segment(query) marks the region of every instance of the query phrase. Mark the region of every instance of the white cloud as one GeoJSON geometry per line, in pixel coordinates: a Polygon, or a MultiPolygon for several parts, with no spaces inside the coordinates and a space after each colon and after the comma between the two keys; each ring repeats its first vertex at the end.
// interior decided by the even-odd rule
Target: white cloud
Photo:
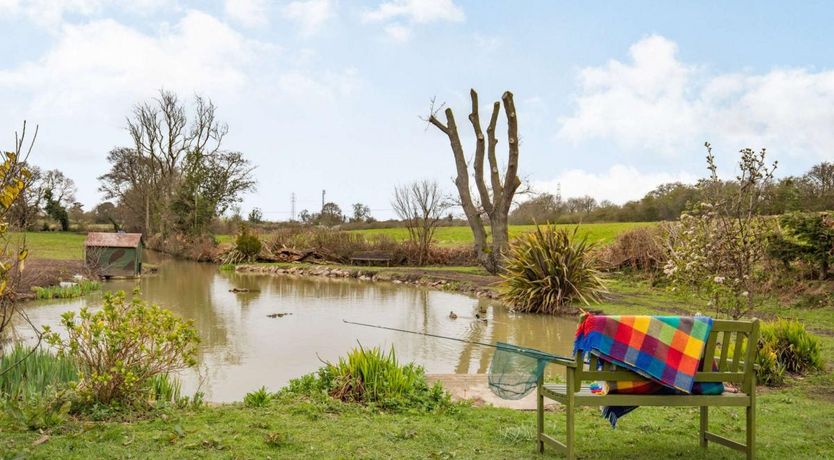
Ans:
{"type": "Polygon", "coordinates": [[[245,26],[252,27],[265,26],[268,22],[265,0],[225,0],[224,9],[226,15],[235,21],[245,26]]]}
{"type": "Polygon", "coordinates": [[[411,36],[413,25],[444,21],[451,22],[460,22],[466,19],[462,8],[455,4],[453,0],[393,0],[381,3],[377,8],[363,12],[362,18],[364,22],[386,24],[385,29],[386,34],[393,40],[399,42],[406,42],[411,36]]]}
{"type": "Polygon", "coordinates": [[[302,35],[309,36],[318,32],[321,28],[333,15],[334,4],[330,0],[297,0],[289,3],[283,10],[284,17],[296,21],[300,26],[302,35]]]}
{"type": "Polygon", "coordinates": [[[73,111],[81,101],[100,100],[101,95],[111,95],[122,100],[146,95],[161,87],[188,92],[201,91],[231,91],[243,86],[248,78],[240,68],[253,59],[259,48],[213,17],[204,13],[193,11],[187,13],[175,27],[156,36],[147,35],[110,19],[94,21],[83,25],[63,25],[56,45],[47,54],[37,61],[26,63],[12,70],[0,70],[0,88],[9,88],[17,91],[32,90],[34,108],[73,111]]]}
{"type": "Polygon", "coordinates": [[[386,34],[392,39],[397,42],[405,42],[409,40],[411,36],[412,29],[409,27],[399,23],[393,23],[386,26],[385,29],[386,34]]]}
{"type": "Polygon", "coordinates": [[[677,152],[690,152],[701,147],[705,139],[729,149],[766,146],[772,151],[797,156],[810,155],[820,158],[831,158],[834,139],[834,71],[815,72],[803,68],[775,69],[763,74],[739,73],[710,75],[701,67],[683,62],[678,57],[676,44],[664,37],[650,36],[634,44],[629,50],[630,62],[610,61],[605,66],[582,69],[579,76],[580,89],[574,114],[560,119],[559,136],[576,143],[597,139],[609,140],[626,150],[637,151],[647,154],[676,156],[677,152]]]}
{"type": "Polygon", "coordinates": [[[63,19],[64,15],[68,13],[86,16],[92,15],[100,11],[106,0],[29,0],[25,1],[17,0],[0,0],[0,16],[15,16],[22,15],[41,27],[53,28],[59,26],[63,19]]]}
{"type": "Polygon", "coordinates": [[[172,0],[133,0],[129,3],[116,0],[0,0],[0,17],[23,17],[40,27],[59,32],[61,26],[65,21],[65,16],[76,16],[87,18],[101,14],[106,7],[110,6],[126,12],[143,14],[171,5],[172,0]]]}
{"type": "Polygon", "coordinates": [[[464,20],[465,16],[462,8],[454,4],[454,0],[393,0],[380,4],[376,9],[368,11],[363,14],[363,20],[370,22],[382,22],[394,19],[406,19],[416,23],[426,23],[438,21],[444,21],[459,22],[464,20]]]}
{"type": "Polygon", "coordinates": [[[560,184],[563,198],[577,197],[587,195],[591,196],[600,201],[607,200],[620,204],[632,200],[640,199],[647,193],[662,184],[673,182],[694,183],[698,177],[687,172],[669,173],[648,173],[640,171],[634,167],[618,164],[611,167],[606,172],[594,173],[579,169],[573,169],[564,172],[554,179],[546,181],[533,181],[532,188],[538,192],[547,192],[555,194],[560,184]]]}

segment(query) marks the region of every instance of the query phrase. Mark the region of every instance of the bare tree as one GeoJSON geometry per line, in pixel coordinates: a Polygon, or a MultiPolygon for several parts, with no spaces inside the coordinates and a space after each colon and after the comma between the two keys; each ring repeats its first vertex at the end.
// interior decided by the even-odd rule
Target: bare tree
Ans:
{"type": "Polygon", "coordinates": [[[133,142],[133,147],[113,149],[107,157],[112,169],[101,177],[101,189],[108,198],[116,198],[136,216],[142,216],[145,233],[165,233],[183,221],[183,216],[174,216],[169,212],[173,205],[183,208],[183,199],[190,199],[190,222],[200,215],[215,215],[237,200],[238,194],[252,189],[254,183],[251,177],[252,168],[240,153],[220,150],[229,126],[217,120],[216,107],[212,102],[199,96],[195,97],[192,110],[188,111],[185,106],[174,93],[161,90],[158,97],[135,106],[132,114],[127,120],[127,129],[133,142]],[[185,183],[197,176],[206,177],[199,187],[185,183]],[[191,196],[183,196],[184,189],[190,189],[191,196]],[[198,202],[197,195],[204,193],[213,194],[209,197],[200,196],[198,202]],[[208,206],[208,212],[197,211],[208,206]]]}
{"type": "Polygon", "coordinates": [[[465,155],[452,109],[447,107],[445,111],[446,124],[437,119],[433,110],[429,117],[428,121],[448,136],[455,161],[457,174],[455,183],[459,193],[461,204],[474,237],[474,247],[479,261],[490,273],[498,273],[502,268],[504,255],[508,246],[508,215],[515,194],[522,181],[517,175],[519,149],[518,126],[517,116],[512,93],[508,91],[503,94],[502,99],[508,127],[508,161],[503,177],[499,171],[495,148],[498,142],[495,131],[502,102],[494,102],[485,137],[481,127],[477,92],[473,88],[470,92],[471,102],[471,111],[469,118],[474,130],[476,141],[473,169],[480,207],[472,199],[469,179],[470,175],[465,155]],[[492,237],[490,248],[481,214],[486,214],[491,230],[492,237]],[[484,176],[484,159],[485,155],[489,163],[490,187],[487,186],[484,176]]]}
{"type": "Polygon", "coordinates": [[[445,211],[449,205],[436,181],[420,180],[408,185],[396,187],[392,204],[394,210],[403,222],[408,231],[411,242],[417,250],[417,265],[423,265],[427,262],[435,231],[443,217],[445,211]]]}

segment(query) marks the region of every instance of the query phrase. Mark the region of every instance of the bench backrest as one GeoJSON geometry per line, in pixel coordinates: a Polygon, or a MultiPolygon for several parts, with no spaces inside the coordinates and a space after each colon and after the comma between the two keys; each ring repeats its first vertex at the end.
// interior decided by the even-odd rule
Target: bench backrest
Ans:
{"type": "MultiPolygon", "coordinates": [[[[712,328],[705,345],[703,363],[695,377],[695,382],[723,382],[739,384],[745,392],[749,392],[754,384],[754,365],[759,335],[759,319],[750,321],[728,320],[714,320],[712,328]]],[[[596,355],[590,354],[589,363],[584,363],[582,352],[576,354],[577,377],[575,383],[575,390],[579,391],[582,381],[598,380],[603,381],[640,381],[646,379],[635,373],[610,363],[602,362],[596,355]]]]}

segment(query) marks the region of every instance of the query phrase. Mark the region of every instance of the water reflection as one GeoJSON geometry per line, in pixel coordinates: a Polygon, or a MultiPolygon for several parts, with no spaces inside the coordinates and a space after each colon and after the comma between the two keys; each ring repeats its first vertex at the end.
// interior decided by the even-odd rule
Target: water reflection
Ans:
{"type": "MultiPolygon", "coordinates": [[[[189,372],[183,375],[184,384],[190,392],[203,380],[202,389],[213,402],[239,400],[247,392],[264,385],[274,390],[284,385],[289,379],[314,370],[320,366],[319,359],[334,360],[356,345],[394,347],[401,360],[417,361],[431,373],[482,373],[487,371],[493,349],[458,342],[344,324],[343,319],[491,343],[503,341],[561,354],[570,352],[576,322],[572,319],[514,314],[490,300],[396,284],[316,278],[279,277],[218,271],[216,266],[176,260],[149,253],[145,260],[159,265],[159,273],[134,281],[111,281],[104,284],[104,290],[129,290],[138,285],[146,299],[169,308],[186,318],[193,319],[202,339],[200,350],[201,373],[189,372]],[[486,309],[487,323],[474,318],[480,309],[486,309]],[[292,313],[281,318],[268,318],[271,313],[292,313]],[[459,319],[449,319],[449,311],[455,311],[459,319]],[[250,292],[229,292],[234,288],[250,292]]],[[[57,324],[61,312],[101,304],[99,294],[80,299],[31,303],[26,309],[35,325],[57,324]]]]}

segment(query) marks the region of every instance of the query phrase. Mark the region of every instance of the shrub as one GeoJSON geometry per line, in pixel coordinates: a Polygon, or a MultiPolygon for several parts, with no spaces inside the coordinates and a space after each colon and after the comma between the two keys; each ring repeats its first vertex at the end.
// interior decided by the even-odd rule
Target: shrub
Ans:
{"type": "Polygon", "coordinates": [[[779,360],[773,343],[760,341],[755,361],[757,382],[769,386],[780,386],[784,382],[785,366],[779,360]]]}
{"type": "Polygon", "coordinates": [[[577,237],[578,226],[571,232],[551,226],[537,227],[536,231],[519,236],[511,245],[502,280],[501,291],[502,298],[513,306],[516,311],[547,313],[558,313],[567,304],[576,300],[587,304],[592,301],[598,301],[605,288],[600,273],[595,267],[595,259],[592,253],[593,244],[587,242],[587,237],[577,237]]]}
{"type": "Polygon", "coordinates": [[[653,273],[658,272],[665,266],[669,256],[668,251],[663,242],[665,230],[657,226],[632,229],[618,235],[614,242],[604,248],[601,252],[601,257],[609,269],[629,269],[653,273]]]}
{"type": "Polygon", "coordinates": [[[246,260],[254,260],[260,252],[262,247],[262,244],[260,240],[257,236],[249,233],[244,227],[236,239],[235,250],[239,252],[246,260]]]}
{"type": "Polygon", "coordinates": [[[834,219],[826,213],[790,213],[780,216],[779,222],[784,234],[774,234],[768,241],[768,256],[781,261],[787,268],[793,260],[801,260],[812,266],[817,277],[821,280],[828,278],[830,268],[834,263],[834,219]]]}
{"type": "Polygon", "coordinates": [[[782,364],[787,372],[794,374],[804,374],[810,371],[822,370],[824,365],[821,353],[821,345],[818,338],[808,332],[803,324],[794,320],[781,319],[771,322],[765,323],[761,329],[761,337],[759,343],[760,350],[772,350],[776,355],[777,361],[782,364]]]}
{"type": "Polygon", "coordinates": [[[270,403],[271,399],[271,394],[267,392],[265,387],[261,387],[261,388],[255,391],[246,394],[243,401],[245,406],[255,408],[266,407],[270,403]]]}
{"type": "Polygon", "coordinates": [[[153,304],[149,305],[140,298],[138,289],[129,302],[124,292],[106,293],[101,310],[93,312],[84,307],[78,313],[70,312],[63,314],[60,321],[65,330],[65,337],[45,327],[45,339],[58,350],[59,356],[72,356],[79,360],[80,377],[78,389],[80,395],[86,402],[135,404],[145,403],[144,398],[154,377],[195,365],[199,337],[191,321],[184,321],[170,311],[153,304]]]}
{"type": "Polygon", "coordinates": [[[323,393],[345,402],[379,405],[387,409],[397,409],[408,408],[429,411],[446,408],[451,405],[450,395],[443,389],[439,382],[430,387],[426,384],[424,369],[420,366],[410,363],[401,366],[396,358],[393,348],[387,353],[378,348],[365,349],[359,345],[336,363],[327,363],[314,374],[310,374],[291,381],[285,391],[292,393],[310,394],[323,393]]]}

